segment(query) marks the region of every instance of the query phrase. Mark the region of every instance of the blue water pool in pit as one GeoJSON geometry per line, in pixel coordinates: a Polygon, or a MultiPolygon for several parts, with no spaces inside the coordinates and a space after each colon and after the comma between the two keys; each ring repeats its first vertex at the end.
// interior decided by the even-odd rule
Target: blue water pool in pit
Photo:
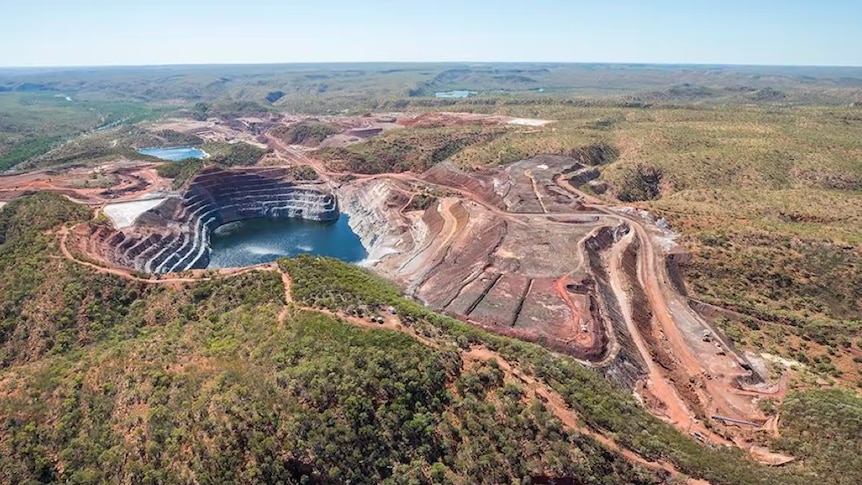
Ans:
{"type": "Polygon", "coordinates": [[[438,92],[435,93],[435,97],[440,98],[466,98],[477,93],[473,91],[461,90],[452,90],[454,91],[438,92]]]}
{"type": "Polygon", "coordinates": [[[178,161],[190,158],[194,158],[201,159],[205,158],[206,154],[203,150],[193,147],[168,147],[164,148],[154,147],[149,148],[143,148],[138,150],[138,153],[155,157],[165,160],[174,161],[178,161]]]}
{"type": "Polygon", "coordinates": [[[283,218],[256,218],[239,221],[223,225],[215,229],[211,236],[211,250],[209,268],[217,268],[247,266],[275,261],[279,258],[307,254],[332,257],[349,262],[358,262],[366,258],[367,253],[359,238],[348,225],[348,216],[343,214],[336,221],[322,222],[283,218]]]}

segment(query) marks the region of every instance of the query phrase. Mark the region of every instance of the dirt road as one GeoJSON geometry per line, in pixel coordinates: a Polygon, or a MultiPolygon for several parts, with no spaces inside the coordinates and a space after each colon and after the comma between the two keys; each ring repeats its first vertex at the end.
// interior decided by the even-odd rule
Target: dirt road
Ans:
{"type": "MultiPolygon", "coordinates": [[[[599,442],[607,448],[620,454],[629,461],[654,471],[663,471],[668,473],[675,479],[686,478],[670,463],[647,460],[635,452],[621,446],[611,438],[582,424],[573,410],[569,408],[562,396],[553,389],[533,377],[523,373],[516,367],[512,365],[498,353],[483,346],[474,346],[466,351],[462,351],[462,358],[465,363],[465,367],[469,368],[474,362],[495,360],[500,368],[504,373],[504,380],[511,382],[518,382],[525,387],[529,397],[539,396],[548,408],[560,421],[566,429],[589,436],[599,442]]],[[[687,483],[694,485],[707,485],[706,481],[688,478],[687,483]]]]}

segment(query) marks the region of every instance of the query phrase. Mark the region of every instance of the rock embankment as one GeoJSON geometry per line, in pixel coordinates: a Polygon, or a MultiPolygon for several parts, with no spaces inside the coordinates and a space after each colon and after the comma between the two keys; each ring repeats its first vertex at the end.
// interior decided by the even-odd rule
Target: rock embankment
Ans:
{"type": "Polygon", "coordinates": [[[389,182],[382,180],[367,180],[346,185],[337,190],[342,210],[349,216],[349,226],[359,237],[368,254],[368,263],[380,263],[387,255],[407,251],[413,246],[409,220],[401,214],[400,210],[408,200],[397,192],[389,182]]]}

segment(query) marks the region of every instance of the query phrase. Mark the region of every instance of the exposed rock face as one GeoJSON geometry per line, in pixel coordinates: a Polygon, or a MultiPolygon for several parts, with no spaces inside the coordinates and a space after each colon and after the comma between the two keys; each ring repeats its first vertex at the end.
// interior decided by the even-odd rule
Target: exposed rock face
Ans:
{"type": "MultiPolygon", "coordinates": [[[[343,210],[349,215],[349,226],[359,237],[368,254],[368,260],[373,263],[378,263],[389,254],[409,250],[413,240],[410,230],[411,222],[400,214],[400,207],[396,207],[401,199],[390,184],[383,182],[370,181],[359,182],[340,188],[338,192],[343,210]]],[[[402,206],[408,200],[405,198],[402,206]]]]}
{"type": "Polygon", "coordinates": [[[355,182],[344,186],[338,190],[343,209],[350,217],[350,226],[359,237],[369,254],[369,262],[377,272],[395,281],[406,289],[407,293],[425,302],[434,308],[442,310],[454,299],[465,281],[474,279],[482,274],[484,268],[492,264],[492,256],[505,230],[505,224],[485,214],[478,205],[450,198],[445,198],[423,211],[402,212],[410,198],[405,186],[393,180],[378,179],[355,182]]]}
{"type": "MultiPolygon", "coordinates": [[[[337,189],[342,208],[350,217],[350,226],[360,237],[369,254],[371,268],[400,285],[411,296],[436,310],[491,331],[538,343],[592,362],[603,360],[609,347],[605,327],[612,327],[612,317],[621,317],[613,293],[595,282],[590,258],[581,257],[584,251],[597,257],[615,241],[610,228],[604,228],[602,244],[582,247],[595,228],[607,225],[594,216],[578,213],[582,206],[553,183],[555,175],[582,167],[574,159],[557,156],[542,156],[483,174],[470,174],[442,165],[424,174],[422,178],[470,197],[443,196],[424,210],[407,210],[411,197],[418,193],[415,186],[396,177],[378,177],[350,182],[337,189]],[[567,294],[566,283],[588,281],[584,291],[567,294]]],[[[624,353],[625,363],[609,358],[616,366],[610,373],[617,374],[620,382],[630,386],[640,372],[637,360],[624,353]]],[[[445,195],[447,188],[438,188],[445,195]]]]}
{"type": "Polygon", "coordinates": [[[573,186],[577,187],[594,180],[600,176],[599,170],[593,167],[588,167],[575,172],[569,177],[569,181],[573,186]]]}
{"type": "Polygon", "coordinates": [[[106,234],[104,229],[93,235],[103,238],[103,256],[111,262],[146,272],[163,273],[206,267],[209,261],[210,245],[210,232],[221,225],[240,220],[258,217],[297,218],[322,221],[338,219],[339,213],[337,201],[334,195],[314,186],[298,186],[284,180],[284,169],[248,170],[237,171],[210,168],[195,177],[180,196],[172,196],[156,207],[144,213],[129,231],[106,234]]]}
{"type": "MultiPolygon", "coordinates": [[[[614,291],[610,282],[610,277],[602,260],[603,254],[614,244],[630,231],[629,227],[625,225],[611,227],[601,227],[589,238],[585,241],[585,245],[590,272],[596,284],[597,296],[602,314],[612,329],[618,344],[618,354],[603,369],[604,374],[612,381],[625,388],[633,389],[636,381],[645,375],[646,365],[633,340],[622,311],[621,304],[614,291]]],[[[632,306],[633,313],[643,310],[648,311],[649,305],[644,301],[635,299],[632,306]]],[[[642,293],[636,275],[628,281],[632,288],[642,293]]]]}
{"type": "MultiPolygon", "coordinates": [[[[368,264],[378,273],[393,280],[409,294],[431,308],[490,331],[538,343],[595,364],[621,386],[631,388],[643,377],[645,364],[633,340],[623,309],[633,302],[618,297],[608,261],[629,227],[583,204],[556,181],[573,173],[593,176],[592,170],[571,157],[543,155],[479,173],[467,173],[444,163],[423,174],[420,181],[397,176],[380,176],[354,179],[335,189],[339,199],[321,183],[299,186],[287,181],[286,168],[228,170],[210,169],[194,178],[181,195],[171,197],[139,217],[136,224],[124,232],[95,226],[89,241],[98,240],[106,260],[148,272],[163,273],[203,267],[209,262],[210,231],[225,223],[261,216],[331,220],[339,217],[339,205],[350,216],[349,223],[368,252],[368,264]],[[412,199],[433,190],[436,202],[421,210],[410,210],[412,199]]],[[[647,303],[633,295],[637,308],[647,308],[647,303]]],[[[649,320],[645,314],[633,312],[643,323],[649,320]]],[[[632,258],[626,268],[635,268],[632,258]]],[[[638,279],[630,277],[633,288],[638,279]]]]}

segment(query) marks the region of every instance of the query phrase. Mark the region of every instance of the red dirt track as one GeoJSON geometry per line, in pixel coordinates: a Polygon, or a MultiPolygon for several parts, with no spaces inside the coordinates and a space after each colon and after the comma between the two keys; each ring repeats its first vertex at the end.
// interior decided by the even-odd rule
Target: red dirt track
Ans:
{"type": "MultiPolygon", "coordinates": [[[[527,386],[528,394],[540,396],[553,414],[567,429],[587,435],[598,441],[605,447],[623,456],[626,460],[650,470],[667,474],[675,479],[694,485],[708,485],[709,482],[688,478],[679,472],[673,464],[662,461],[652,461],[620,445],[612,438],[581,423],[575,412],[566,405],[565,401],[556,391],[533,377],[523,373],[497,353],[484,347],[472,347],[468,350],[460,350],[465,368],[468,368],[478,361],[496,360],[505,375],[507,381],[518,381],[527,386]]],[[[299,310],[324,313],[347,323],[368,329],[381,329],[404,333],[431,347],[438,348],[438,343],[418,333],[403,323],[397,315],[387,315],[383,323],[373,323],[365,319],[339,312],[334,312],[324,309],[302,306],[293,301],[291,290],[292,282],[289,275],[283,271],[274,262],[238,270],[227,270],[222,273],[227,276],[235,276],[251,271],[275,271],[280,274],[283,283],[285,305],[278,317],[279,322],[284,322],[290,312],[299,310]]],[[[58,233],[60,249],[64,257],[75,263],[83,265],[94,271],[108,273],[125,278],[150,284],[164,284],[173,285],[206,280],[202,272],[194,272],[191,277],[150,279],[137,277],[126,271],[102,266],[79,259],[66,247],[70,230],[64,226],[58,233]]]]}
{"type": "MultiPolygon", "coordinates": [[[[740,382],[758,381],[741,356],[720,339],[705,341],[704,332],[717,333],[672,286],[665,262],[668,252],[660,243],[661,230],[634,211],[623,211],[574,188],[565,176],[578,161],[556,156],[540,156],[507,166],[467,173],[444,161],[423,174],[395,173],[367,175],[332,172],[308,148],[289,146],[275,136],[261,135],[273,152],[267,163],[309,165],[321,175],[320,184],[332,188],[349,208],[366,210],[376,218],[370,226],[382,232],[398,230],[389,249],[371,268],[405,288],[408,293],[434,309],[490,331],[538,343],[617,377],[654,413],[687,434],[696,434],[713,446],[737,445],[765,464],[785,463],[789,458],[752,445],[752,432],[775,427],[757,407],[758,397],[782,398],[784,386],[745,386],[740,382]],[[424,211],[408,211],[413,196],[428,192],[441,195],[424,211]],[[711,419],[716,415],[755,423],[746,429],[711,419]],[[625,369],[619,361],[622,354],[629,355],[625,369]]],[[[0,202],[30,191],[52,191],[96,208],[110,202],[133,200],[148,192],[170,190],[170,181],[158,177],[153,164],[120,161],[93,168],[71,168],[61,172],[40,171],[0,177],[0,202]],[[80,185],[99,176],[113,181],[113,186],[87,187],[80,185]]],[[[186,284],[205,278],[203,271],[147,278],[104,260],[93,247],[94,227],[88,224],[59,230],[58,237],[63,256],[91,269],[151,284],[186,284]]],[[[497,358],[509,378],[521,380],[537,394],[543,395],[559,419],[573,429],[585,430],[550,388],[526,376],[487,349],[473,348],[464,353],[465,362],[497,358]]],[[[431,113],[397,119],[403,126],[442,126],[465,123],[504,124],[505,117],[443,113],[431,113]]],[[[670,465],[645,461],[594,431],[584,431],[641,465],[678,474],[670,465]]],[[[223,274],[278,270],[273,264],[227,271],[223,274]]],[[[383,328],[417,335],[399,322],[389,318],[383,328]]],[[[341,122],[354,131],[365,128],[359,118],[341,122]]],[[[351,324],[376,326],[338,314],[351,324]]],[[[286,298],[290,303],[289,277],[284,275],[286,298]]]]}
{"type": "Polygon", "coordinates": [[[100,206],[106,203],[132,200],[154,190],[170,190],[170,182],[160,177],[155,170],[155,164],[120,161],[94,167],[76,167],[54,170],[42,170],[20,174],[0,176],[0,201],[8,201],[28,192],[49,191],[63,195],[76,202],[92,206],[100,206]],[[108,187],[83,187],[91,177],[111,177],[115,181],[108,187]]]}

